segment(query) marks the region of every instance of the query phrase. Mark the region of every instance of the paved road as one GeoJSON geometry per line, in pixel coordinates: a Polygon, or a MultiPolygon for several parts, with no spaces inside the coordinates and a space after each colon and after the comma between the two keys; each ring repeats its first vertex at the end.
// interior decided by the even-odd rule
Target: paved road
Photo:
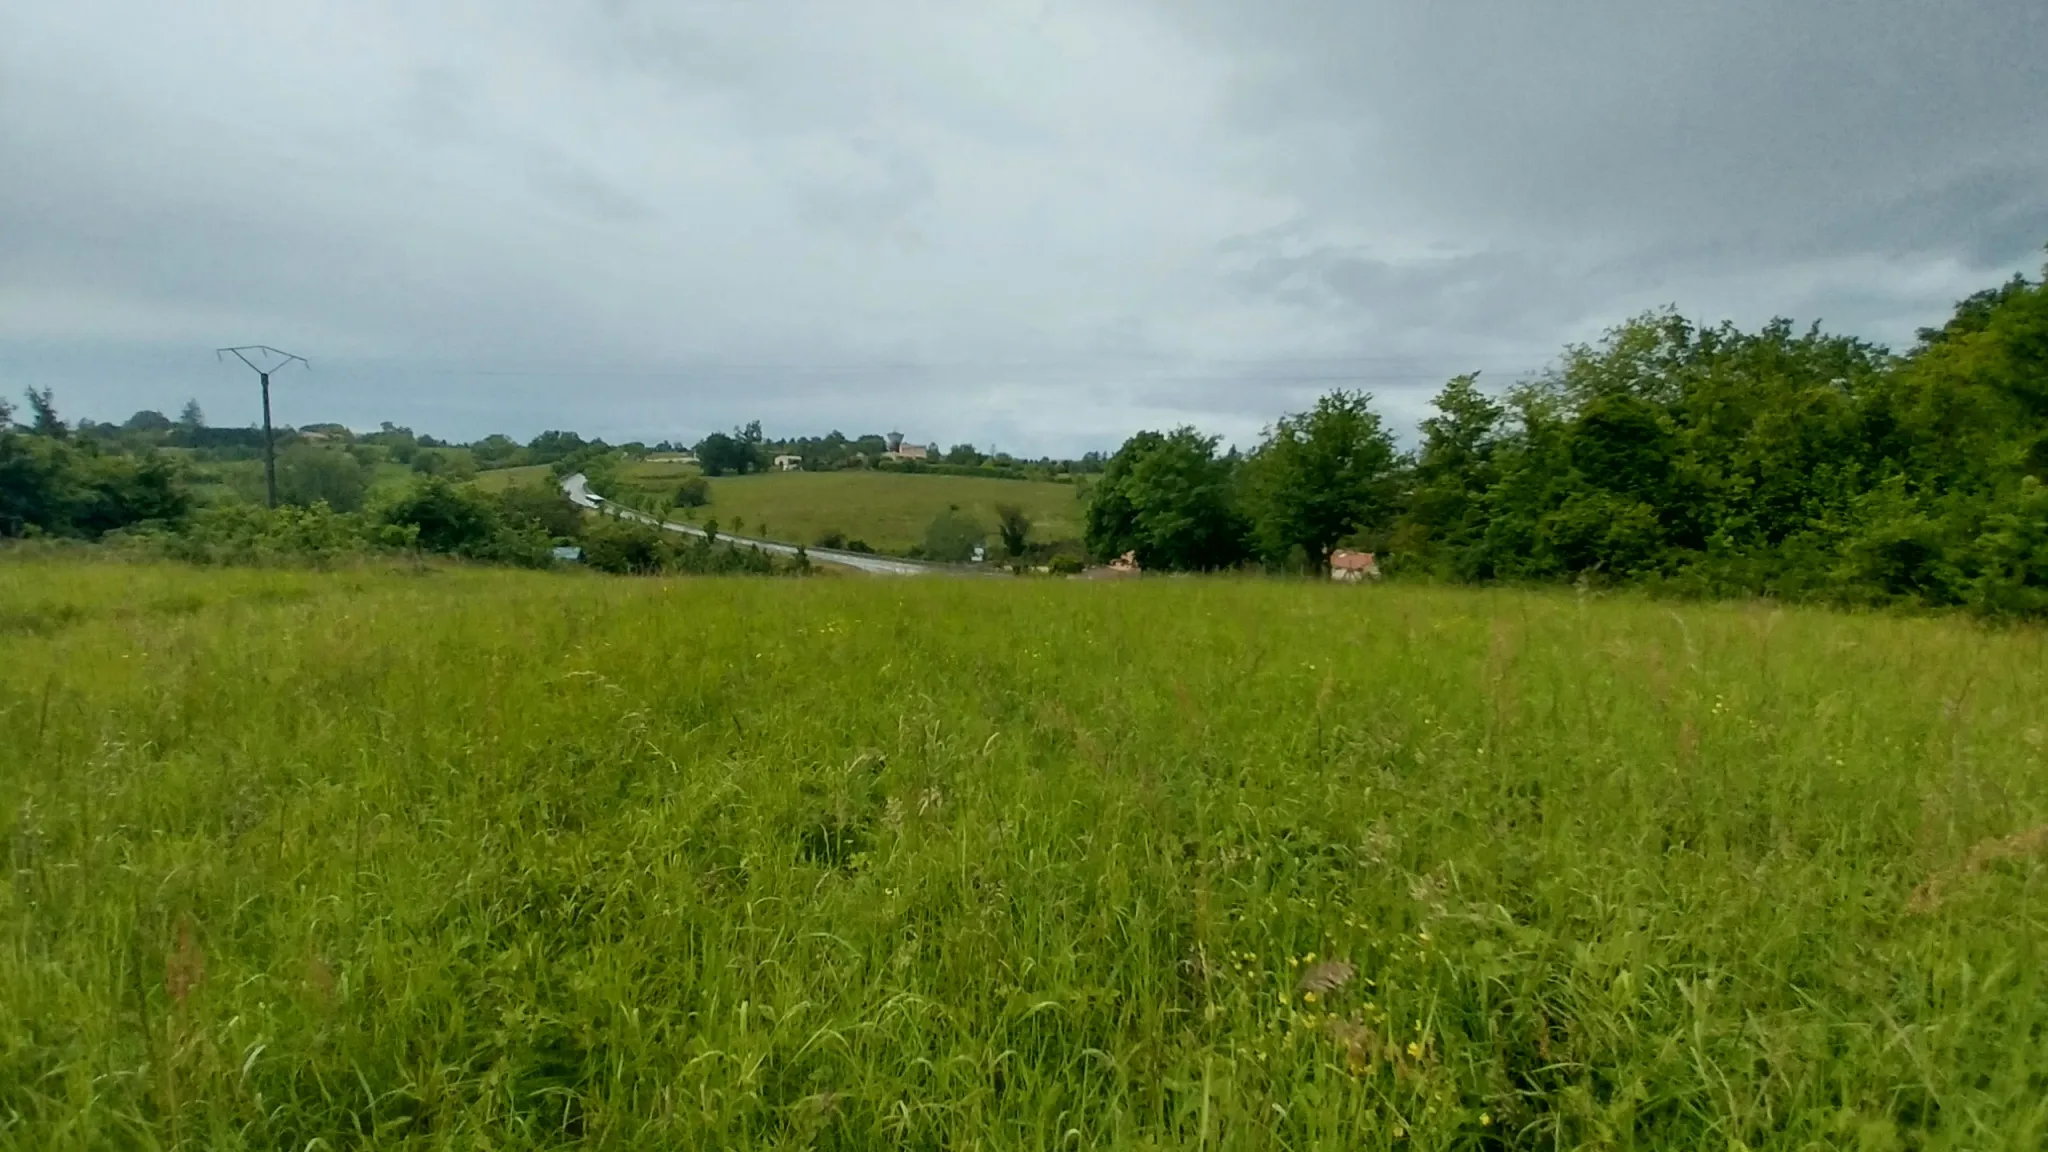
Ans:
{"type": "MultiPolygon", "coordinates": [[[[813,562],[831,563],[881,575],[913,576],[950,571],[950,567],[831,549],[804,549],[813,562]]],[[[702,537],[706,534],[702,529],[688,525],[665,521],[615,503],[589,490],[587,479],[583,473],[575,473],[562,479],[561,487],[566,497],[578,506],[595,510],[608,508],[622,516],[678,533],[702,537]]],[[[766,552],[793,557],[799,549],[795,545],[721,533],[720,538],[742,546],[754,545],[766,552]]]]}

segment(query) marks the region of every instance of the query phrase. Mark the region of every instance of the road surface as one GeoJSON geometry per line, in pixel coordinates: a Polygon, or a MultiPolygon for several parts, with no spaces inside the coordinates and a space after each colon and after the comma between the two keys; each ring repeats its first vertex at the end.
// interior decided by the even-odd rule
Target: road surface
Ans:
{"type": "MultiPolygon", "coordinates": [[[[915,576],[952,570],[947,566],[922,563],[842,550],[806,548],[805,553],[813,562],[830,563],[882,575],[915,576]]],[[[586,475],[577,472],[561,480],[561,490],[571,502],[586,509],[611,511],[619,515],[681,534],[703,537],[707,534],[698,527],[663,520],[613,502],[589,490],[586,475]]],[[[800,550],[795,545],[721,533],[718,538],[743,546],[753,545],[765,552],[792,557],[800,550]]]]}

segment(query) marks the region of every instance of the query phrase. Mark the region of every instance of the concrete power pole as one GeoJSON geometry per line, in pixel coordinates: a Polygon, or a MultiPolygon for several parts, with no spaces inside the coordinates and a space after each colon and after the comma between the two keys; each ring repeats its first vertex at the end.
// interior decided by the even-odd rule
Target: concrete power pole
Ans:
{"type": "Polygon", "coordinates": [[[267,502],[269,507],[274,509],[277,505],[276,471],[270,397],[270,374],[296,361],[310,368],[310,364],[305,358],[263,345],[217,348],[217,359],[223,359],[226,354],[233,354],[260,376],[263,413],[265,477],[267,502]],[[264,363],[251,359],[249,353],[257,353],[264,363]]]}

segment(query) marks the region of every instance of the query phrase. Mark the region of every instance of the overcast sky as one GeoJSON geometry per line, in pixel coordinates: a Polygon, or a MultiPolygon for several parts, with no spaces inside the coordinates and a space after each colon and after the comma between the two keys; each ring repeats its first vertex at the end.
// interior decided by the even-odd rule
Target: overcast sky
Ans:
{"type": "Polygon", "coordinates": [[[775,435],[886,430],[1038,454],[1114,446],[1133,429],[1191,422],[1237,441],[1331,386],[1366,388],[1406,427],[1447,375],[1477,369],[1500,385],[1630,314],[1669,302],[1695,318],[1755,324],[1779,313],[1900,346],[1962,295],[2042,265],[2048,234],[2048,5],[2039,0],[1553,0],[1547,3],[1231,0],[609,0],[16,0],[0,5],[0,387],[54,386],[64,411],[105,419],[198,397],[216,425],[257,419],[254,379],[212,358],[218,344],[265,342],[309,356],[314,369],[278,379],[280,421],[398,422],[453,438],[564,427],[611,437],[687,438],[756,417],[775,435]]]}

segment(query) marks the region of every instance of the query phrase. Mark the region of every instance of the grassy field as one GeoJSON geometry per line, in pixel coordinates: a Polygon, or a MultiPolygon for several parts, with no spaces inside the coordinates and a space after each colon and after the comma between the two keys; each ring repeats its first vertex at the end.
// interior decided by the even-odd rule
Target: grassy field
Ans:
{"type": "Polygon", "coordinates": [[[478,473],[472,483],[485,491],[498,492],[511,488],[553,482],[553,475],[550,465],[530,465],[517,467],[485,470],[478,473]]]}
{"type": "Polygon", "coordinates": [[[655,581],[488,571],[213,572],[0,555],[0,1126],[0,1148],[814,1148],[2039,1149],[2048,1135],[2048,644],[2040,632],[1985,633],[1959,623],[1531,594],[1223,581],[655,581]]]}
{"type": "MultiPolygon", "coordinates": [[[[260,501],[265,497],[264,463],[259,459],[193,463],[193,489],[202,501],[229,499],[260,501]]],[[[414,481],[415,474],[409,467],[387,461],[374,465],[368,477],[367,498],[371,499],[401,491],[414,481]]]]}
{"type": "Polygon", "coordinates": [[[678,516],[700,524],[713,517],[729,529],[737,517],[753,532],[765,523],[774,538],[809,543],[833,529],[885,552],[900,553],[923,542],[926,529],[935,517],[954,505],[987,528],[993,542],[997,503],[1013,503],[1023,507],[1034,523],[1033,539],[1078,540],[1082,531],[1082,508],[1072,484],[987,478],[859,471],[775,473],[710,479],[712,502],[703,508],[678,510],[678,516]]]}

